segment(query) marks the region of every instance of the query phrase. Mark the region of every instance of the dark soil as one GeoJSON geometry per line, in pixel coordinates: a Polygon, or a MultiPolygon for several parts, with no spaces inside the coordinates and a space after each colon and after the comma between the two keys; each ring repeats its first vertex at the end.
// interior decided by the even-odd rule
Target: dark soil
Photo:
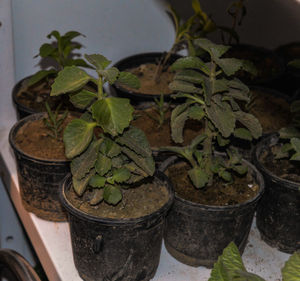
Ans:
{"type": "MultiPolygon", "coordinates": [[[[155,149],[164,146],[179,145],[172,141],[171,134],[170,122],[171,114],[171,110],[167,111],[166,114],[165,121],[160,128],[158,121],[154,119],[159,117],[158,113],[153,107],[142,110],[136,110],[134,114],[135,114],[135,120],[133,120],[131,124],[143,130],[146,135],[151,147],[155,149]]],[[[192,139],[193,139],[201,133],[203,127],[199,121],[193,120],[188,120],[185,125],[183,136],[184,141],[181,145],[186,145],[190,143],[192,139]]]]}
{"type": "Polygon", "coordinates": [[[270,148],[266,150],[260,155],[259,160],[263,163],[263,167],[264,166],[275,175],[283,179],[289,180],[295,182],[299,182],[300,184],[300,164],[296,161],[291,161],[287,159],[275,159],[275,155],[278,150],[280,146],[278,144],[277,146],[273,146],[270,148]]]}
{"type": "Polygon", "coordinates": [[[104,218],[120,219],[127,218],[138,218],[152,213],[164,206],[169,199],[169,192],[165,186],[159,185],[152,181],[142,184],[137,187],[133,187],[128,189],[122,189],[123,197],[122,201],[118,205],[114,206],[103,202],[96,206],[92,206],[86,201],[89,197],[91,192],[85,192],[82,198],[78,197],[75,193],[72,188],[66,192],[67,199],[71,202],[71,204],[80,210],[91,215],[104,218]]]}
{"type": "Polygon", "coordinates": [[[152,95],[171,94],[172,92],[169,88],[168,86],[170,82],[172,82],[174,76],[174,72],[173,72],[168,69],[162,73],[160,77],[158,82],[156,82],[154,78],[157,67],[157,66],[158,65],[149,63],[147,64],[143,64],[138,67],[130,69],[125,70],[134,74],[139,78],[141,85],[142,86],[138,89],[133,89],[122,85],[124,88],[129,90],[133,92],[147,94],[152,95]]]}
{"type": "Polygon", "coordinates": [[[251,90],[252,99],[254,99],[254,104],[249,111],[252,114],[259,120],[261,124],[263,129],[263,133],[277,132],[281,128],[286,126],[291,123],[291,118],[290,107],[288,103],[284,98],[275,96],[271,93],[266,91],[257,89],[251,90]]]}
{"type": "Polygon", "coordinates": [[[241,177],[234,175],[234,184],[229,184],[216,177],[215,178],[212,186],[201,189],[196,189],[189,178],[187,173],[190,167],[186,162],[181,162],[176,164],[169,167],[166,172],[167,175],[170,179],[173,184],[176,194],[183,199],[202,204],[206,205],[215,206],[223,206],[239,204],[249,200],[255,197],[259,190],[259,186],[254,182],[252,177],[249,172],[247,176],[241,177]]]}
{"type": "MultiPolygon", "coordinates": [[[[64,145],[62,138],[62,131],[58,139],[53,138],[50,134],[51,133],[45,125],[43,119],[28,122],[22,127],[17,131],[15,138],[15,143],[18,148],[26,154],[39,159],[54,160],[67,160],[65,156],[65,152],[64,145]]],[[[72,114],[68,114],[68,116],[65,120],[63,126],[64,127],[73,119],[76,117],[72,114]]]]}

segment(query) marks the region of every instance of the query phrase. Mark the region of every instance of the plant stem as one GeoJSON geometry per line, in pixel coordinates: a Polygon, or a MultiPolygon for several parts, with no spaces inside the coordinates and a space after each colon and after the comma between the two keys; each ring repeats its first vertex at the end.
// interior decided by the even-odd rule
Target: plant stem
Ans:
{"type": "Polygon", "coordinates": [[[98,100],[104,99],[103,98],[103,84],[102,77],[100,76],[97,82],[98,90],[98,100]]]}

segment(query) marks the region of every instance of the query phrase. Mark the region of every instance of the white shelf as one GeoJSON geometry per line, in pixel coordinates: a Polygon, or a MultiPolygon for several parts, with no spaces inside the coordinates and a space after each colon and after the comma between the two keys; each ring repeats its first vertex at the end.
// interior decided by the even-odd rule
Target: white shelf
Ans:
{"type": "MultiPolygon", "coordinates": [[[[0,172],[4,183],[9,193],[24,226],[48,277],[52,281],[78,281],[82,280],[79,276],[75,268],[73,261],[69,229],[68,223],[58,223],[45,221],[26,211],[22,206],[17,178],[17,173],[15,161],[12,150],[9,146],[8,140],[9,128],[0,129],[0,146],[1,150],[0,165],[0,172]]],[[[261,240],[258,232],[254,223],[251,230],[247,246],[243,255],[243,259],[247,269],[259,275],[268,281],[281,280],[281,275],[280,270],[290,255],[278,251],[270,247],[261,240]]],[[[210,274],[210,270],[203,267],[195,268],[179,263],[169,255],[163,245],[160,263],[156,275],[152,281],[204,281],[208,280],[210,274]]]]}

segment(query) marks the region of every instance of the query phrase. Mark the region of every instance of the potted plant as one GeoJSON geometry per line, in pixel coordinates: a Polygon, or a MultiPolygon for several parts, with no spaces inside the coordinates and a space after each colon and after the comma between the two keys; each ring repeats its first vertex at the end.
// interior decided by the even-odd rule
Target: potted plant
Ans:
{"type": "Polygon", "coordinates": [[[257,225],[263,240],[273,247],[285,252],[290,253],[300,249],[299,226],[300,228],[300,212],[299,205],[300,199],[299,184],[300,180],[298,175],[299,171],[300,135],[299,111],[300,105],[299,101],[295,101],[291,106],[291,112],[295,114],[292,122],[290,126],[279,130],[279,134],[273,134],[261,140],[257,145],[253,153],[253,162],[263,175],[266,185],[266,191],[258,207],[257,214],[257,225]]]}
{"type": "Polygon", "coordinates": [[[127,87],[123,87],[117,83],[111,87],[112,92],[121,97],[128,97],[137,103],[144,101],[153,101],[154,98],[159,98],[162,93],[164,96],[165,100],[169,99],[172,92],[168,87],[168,84],[172,81],[174,74],[168,67],[180,56],[176,54],[181,50],[185,48],[189,50],[189,53],[194,54],[195,52],[192,42],[195,38],[203,37],[207,34],[215,30],[215,24],[205,12],[201,8],[199,0],[192,0],[192,6],[194,13],[186,20],[182,20],[174,9],[170,6],[167,13],[171,18],[175,29],[175,38],[172,46],[167,52],[145,53],[132,56],[121,60],[114,65],[119,69],[130,71],[138,76],[141,82],[141,87],[138,89],[134,89],[127,87]]]}
{"type": "Polygon", "coordinates": [[[66,111],[62,113],[59,106],[54,113],[46,102],[47,113],[36,113],[28,116],[19,121],[11,128],[9,136],[9,142],[16,157],[19,186],[23,205],[27,211],[31,212],[43,219],[53,221],[64,221],[67,219],[66,214],[61,205],[59,199],[58,191],[61,181],[69,171],[69,160],[65,157],[62,136],[62,130],[70,120],[76,116],[66,111]]]}
{"type": "Polygon", "coordinates": [[[159,262],[165,213],[171,206],[173,195],[172,190],[165,177],[161,173],[154,174],[155,168],[151,150],[143,132],[130,124],[134,110],[128,99],[107,96],[103,91],[103,85],[106,81],[111,84],[118,82],[134,87],[139,85],[138,80],[133,74],[120,71],[114,67],[108,67],[111,62],[100,54],[84,55],[87,60],[95,69],[98,77],[94,78],[76,66],[66,67],[59,73],[52,87],[51,96],[71,93],[75,105],[88,105],[88,108],[80,119],[73,120],[64,131],[64,139],[66,155],[71,161],[71,167],[72,177],[68,176],[64,181],[61,192],[62,202],[69,214],[72,245],[75,265],[81,277],[85,280],[150,280],[154,275],[159,262]],[[97,93],[89,92],[83,88],[90,81],[97,85],[97,93]]]}
{"type": "MultiPolygon", "coordinates": [[[[221,280],[228,281],[238,280],[257,281],[265,281],[264,279],[252,272],[248,272],[244,264],[237,247],[232,241],[223,251],[222,255],[220,255],[217,262],[215,263],[208,281],[217,281],[221,280]]],[[[282,273],[282,281],[292,281],[300,279],[300,252],[294,252],[285,263],[281,271],[282,273]]]]}
{"type": "Polygon", "coordinates": [[[55,110],[59,104],[63,102],[63,108],[67,107],[71,110],[75,109],[67,100],[63,100],[60,96],[59,98],[50,97],[51,85],[58,72],[66,66],[75,65],[83,67],[89,66],[81,58],[77,58],[81,55],[74,53],[74,50],[78,50],[83,46],[79,43],[72,40],[80,36],[85,36],[76,31],[72,31],[66,32],[63,36],[57,31],[55,30],[46,36],[49,39],[56,39],[52,42],[42,44],[39,50],[39,54],[33,58],[40,57],[41,59],[40,65],[45,67],[32,75],[23,79],[16,84],[13,89],[12,94],[13,101],[17,110],[18,119],[21,119],[30,114],[46,111],[45,102],[47,102],[52,110],[55,110]]]}
{"type": "Polygon", "coordinates": [[[245,160],[235,151],[229,148],[225,149],[225,154],[215,153],[216,149],[228,146],[232,136],[243,139],[250,140],[261,136],[262,130],[258,120],[250,114],[243,112],[237,101],[249,102],[249,89],[242,82],[231,76],[241,68],[248,69],[247,63],[236,59],[222,57],[230,47],[222,45],[217,45],[206,39],[198,39],[194,42],[209,54],[211,59],[207,64],[197,57],[187,57],[177,60],[172,66],[174,70],[179,70],[170,86],[177,93],[175,97],[185,97],[186,101],[178,106],[173,110],[171,120],[172,136],[174,141],[179,143],[183,141],[182,132],[186,120],[190,118],[205,122],[203,133],[194,139],[187,147],[165,147],[160,149],[171,151],[180,156],[185,161],[178,161],[174,159],[168,159],[161,165],[161,169],[165,170],[175,188],[175,202],[166,219],[166,228],[164,237],[166,247],[170,254],[180,261],[193,266],[212,266],[226,245],[233,239],[242,252],[245,247],[256,205],[264,189],[262,177],[255,167],[245,160]]]}

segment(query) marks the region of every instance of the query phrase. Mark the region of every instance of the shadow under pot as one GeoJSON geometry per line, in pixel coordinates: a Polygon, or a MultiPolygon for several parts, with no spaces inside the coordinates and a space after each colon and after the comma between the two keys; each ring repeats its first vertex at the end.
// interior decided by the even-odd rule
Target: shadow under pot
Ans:
{"type": "Polygon", "coordinates": [[[258,205],[256,218],[257,226],[263,240],[269,245],[287,253],[292,253],[300,249],[300,189],[299,191],[300,181],[299,172],[300,168],[299,164],[293,164],[287,159],[275,160],[273,152],[276,147],[279,143],[279,138],[276,133],[261,140],[257,145],[253,153],[253,163],[261,172],[265,181],[266,189],[261,201],[258,205]]]}
{"type": "Polygon", "coordinates": [[[130,72],[134,74],[139,78],[141,85],[140,89],[134,89],[126,87],[122,85],[116,84],[110,85],[111,92],[115,95],[122,97],[131,99],[132,104],[137,105],[141,102],[149,102],[155,99],[160,99],[162,93],[165,101],[170,100],[172,92],[168,87],[169,83],[173,81],[173,78],[175,73],[169,69],[169,66],[182,56],[176,54],[172,54],[169,59],[165,68],[159,76],[157,81],[155,81],[155,74],[157,70],[157,66],[162,58],[164,53],[160,52],[152,52],[150,53],[143,53],[131,56],[123,59],[117,62],[114,66],[118,68],[121,71],[125,71],[130,72]]]}
{"type": "MultiPolygon", "coordinates": [[[[43,148],[47,147],[51,147],[50,144],[44,142],[47,137],[47,131],[43,126],[43,118],[47,116],[42,113],[38,113],[29,116],[19,121],[11,128],[9,136],[9,143],[13,150],[16,160],[19,185],[22,202],[26,210],[45,220],[54,221],[66,221],[67,217],[59,199],[59,189],[62,180],[70,170],[70,161],[64,158],[64,147],[61,142],[61,151],[56,152],[62,155],[62,159],[58,160],[53,156],[48,155],[48,159],[40,156],[35,156],[44,153],[43,148]],[[35,148],[35,143],[38,143],[38,148],[35,148]]],[[[52,148],[49,153],[53,153],[52,148]]]]}
{"type": "MultiPolygon", "coordinates": [[[[140,210],[152,203],[147,193],[142,189],[143,195],[141,194],[140,187],[126,189],[123,194],[123,200],[116,206],[112,206],[103,202],[98,206],[90,206],[87,201],[85,204],[82,197],[77,197],[73,190],[71,175],[68,175],[63,182],[61,192],[61,200],[68,213],[74,261],[77,270],[82,279],[86,281],[103,280],[120,280],[129,281],[134,280],[147,281],[153,278],[155,274],[159,263],[160,257],[163,234],[164,222],[166,214],[173,202],[174,194],[170,183],[164,174],[157,172],[151,180],[150,185],[154,184],[152,188],[156,191],[159,185],[164,192],[164,196],[159,195],[163,202],[158,209],[148,212],[140,216],[120,218],[120,215],[127,206],[131,205],[131,201],[129,201],[127,195],[135,193],[138,202],[142,196],[149,203],[144,203],[140,210]],[[113,211],[113,217],[103,215],[108,209],[113,211]],[[126,204],[121,203],[125,200],[126,204]]],[[[130,211],[134,210],[137,207],[132,207],[130,211]]],[[[148,189],[148,184],[144,188],[148,189]]]]}
{"type": "MultiPolygon", "coordinates": [[[[242,162],[248,166],[248,175],[251,179],[252,184],[247,186],[251,189],[255,186],[254,196],[242,203],[222,206],[204,204],[193,202],[184,198],[178,193],[176,184],[172,180],[172,176],[169,175],[169,171],[179,165],[186,163],[175,156],[168,158],[162,165],[160,169],[164,170],[174,186],[175,192],[175,198],[174,203],[166,219],[164,238],[166,249],[175,259],[185,264],[196,267],[203,266],[211,268],[221,254],[224,248],[232,241],[237,245],[241,254],[244,251],[247,241],[257,204],[264,190],[264,184],[262,176],[252,164],[245,160],[242,162]]],[[[177,169],[176,173],[181,173],[177,169]]],[[[196,190],[196,192],[201,192],[201,190],[196,190]]]]}

